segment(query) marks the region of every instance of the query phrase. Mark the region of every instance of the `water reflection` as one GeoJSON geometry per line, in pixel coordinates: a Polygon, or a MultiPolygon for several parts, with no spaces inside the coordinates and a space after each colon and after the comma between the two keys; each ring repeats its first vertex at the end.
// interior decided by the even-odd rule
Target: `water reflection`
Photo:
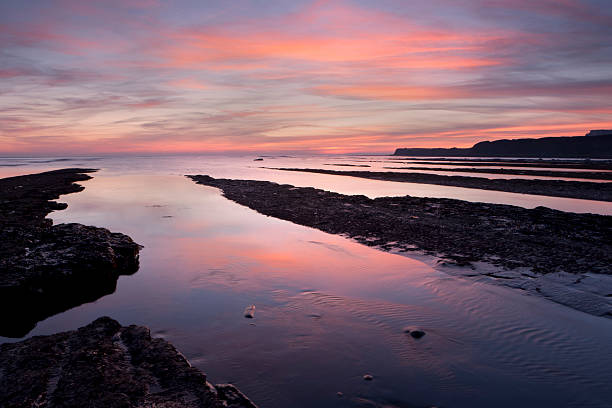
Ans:
{"type": "Polygon", "coordinates": [[[141,252],[141,269],[136,275],[120,278],[116,293],[42,321],[31,335],[52,333],[78,327],[107,314],[125,324],[149,325],[154,335],[166,338],[216,382],[233,382],[262,407],[446,406],[464,407],[567,406],[604,406],[612,397],[607,381],[612,361],[612,321],[574,311],[540,298],[521,295],[518,291],[476,283],[444,274],[415,259],[385,253],[336,236],[261,215],[223,198],[215,188],[200,186],[179,175],[165,176],[144,172],[128,174],[104,170],[85,183],[86,191],[61,198],[69,204],[69,209],[51,214],[56,222],[69,221],[106,227],[127,234],[146,247],[141,252]],[[418,341],[402,332],[405,326],[419,326],[428,334],[418,341]],[[245,306],[256,304],[257,312],[254,319],[243,318],[245,306]],[[375,376],[370,383],[361,378],[366,372],[375,376]]]}
{"type": "Polygon", "coordinates": [[[12,338],[22,338],[32,331],[38,322],[49,317],[89,302],[93,302],[104,296],[114,293],[117,285],[117,278],[110,277],[112,271],[106,276],[88,275],[86,271],[80,271],[81,279],[74,278],[68,279],[59,279],[51,284],[46,285],[44,293],[32,293],[28,290],[23,288],[3,292],[3,296],[0,300],[0,309],[6,311],[0,319],[0,336],[12,338]]]}

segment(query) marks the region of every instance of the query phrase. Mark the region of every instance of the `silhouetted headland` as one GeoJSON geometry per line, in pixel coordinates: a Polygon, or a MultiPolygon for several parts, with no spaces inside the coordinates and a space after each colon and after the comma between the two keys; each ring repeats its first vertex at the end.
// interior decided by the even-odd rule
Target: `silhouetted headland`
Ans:
{"type": "Polygon", "coordinates": [[[584,136],[554,137],[514,139],[505,139],[479,142],[469,148],[399,148],[395,150],[394,156],[430,156],[453,157],[538,157],[561,158],[612,158],[612,130],[592,130],[584,136]]]}
{"type": "MultiPolygon", "coordinates": [[[[530,209],[507,205],[478,203],[451,199],[423,198],[407,196],[370,199],[362,195],[350,196],[309,187],[302,188],[265,181],[218,179],[203,175],[187,176],[200,184],[219,188],[228,199],[267,215],[331,233],[348,236],[365,245],[378,247],[383,250],[404,252],[415,251],[440,258],[446,263],[465,267],[468,276],[482,274],[469,267],[481,262],[493,265],[504,271],[518,271],[510,274],[489,271],[483,274],[540,295],[548,283],[538,280],[538,276],[545,276],[552,273],[570,275],[574,299],[565,298],[558,286],[550,296],[555,300],[592,314],[612,316],[612,303],[605,297],[607,293],[592,293],[591,288],[582,288],[573,282],[582,274],[612,274],[612,216],[568,213],[541,207],[530,209]]],[[[602,286],[598,290],[610,290],[602,286]]]]}
{"type": "Polygon", "coordinates": [[[39,336],[16,343],[0,344],[0,365],[3,374],[0,378],[0,407],[125,407],[238,408],[257,408],[254,404],[231,384],[210,385],[205,374],[195,368],[168,342],[159,338],[152,339],[148,328],[140,326],[123,327],[116,321],[107,317],[103,317],[77,330],[46,336],[39,336]]]}
{"type": "Polygon", "coordinates": [[[67,204],[52,201],[62,195],[81,191],[85,188],[74,182],[91,179],[87,174],[96,170],[74,168],[0,179],[0,306],[4,312],[0,320],[0,336],[21,337],[27,334],[40,320],[84,303],[93,301],[115,291],[117,279],[121,275],[134,273],[139,269],[139,246],[128,236],[101,228],[73,223],[55,225],[46,217],[51,211],[65,209],[67,204]]]}

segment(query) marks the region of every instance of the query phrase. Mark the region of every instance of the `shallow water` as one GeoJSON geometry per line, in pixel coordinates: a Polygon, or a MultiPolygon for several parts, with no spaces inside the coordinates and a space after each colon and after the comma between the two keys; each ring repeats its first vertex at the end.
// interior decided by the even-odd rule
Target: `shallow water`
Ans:
{"type": "Polygon", "coordinates": [[[451,407],[483,407],[550,406],[605,407],[612,399],[609,379],[612,368],[612,320],[591,316],[519,291],[450,276],[418,260],[379,251],[344,238],[264,216],[223,198],[217,189],[195,184],[181,174],[200,173],[226,177],[271,179],[301,185],[328,186],[340,192],[383,194],[401,184],[327,176],[273,172],[250,168],[252,159],[165,159],[130,161],[104,159],[95,164],[60,163],[62,167],[92,166],[105,168],[84,184],[85,191],[61,197],[69,209],[50,214],[55,222],[78,222],[124,232],[143,246],[140,272],[120,278],[116,293],[42,321],[29,336],[73,329],[106,314],[125,324],[149,325],[154,335],[168,339],[214,382],[233,382],[262,407],[444,406],[451,407]],[[426,337],[416,340],[402,332],[407,325],[425,329],[426,337]],[[254,320],[242,317],[248,305],[256,305],[254,320]],[[375,376],[372,382],[362,380],[364,373],[375,376]]]}
{"type": "MultiPolygon", "coordinates": [[[[91,167],[103,169],[107,174],[120,175],[138,174],[163,175],[207,174],[215,177],[265,180],[305,187],[310,186],[344,194],[362,194],[371,198],[386,196],[400,196],[409,195],[423,197],[450,198],[471,201],[515,205],[527,208],[543,206],[564,211],[612,215],[612,202],[541,196],[534,195],[425,184],[383,181],[332,175],[282,171],[263,168],[261,166],[272,167],[318,168],[344,170],[374,170],[367,168],[326,166],[325,163],[340,163],[359,164],[363,159],[381,160],[381,157],[347,156],[300,156],[292,157],[282,156],[266,157],[264,161],[253,161],[253,156],[226,157],[222,156],[144,156],[138,157],[51,158],[0,158],[0,177],[5,177],[67,167],[91,167]]],[[[490,178],[502,178],[507,175],[486,175],[490,178]]],[[[374,169],[382,170],[383,163],[379,163],[374,169]]]]}

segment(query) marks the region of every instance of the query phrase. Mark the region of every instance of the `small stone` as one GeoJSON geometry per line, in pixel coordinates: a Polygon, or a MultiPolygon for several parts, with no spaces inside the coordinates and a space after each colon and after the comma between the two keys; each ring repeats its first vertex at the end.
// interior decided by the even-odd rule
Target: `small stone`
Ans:
{"type": "Polygon", "coordinates": [[[426,333],[422,330],[416,328],[410,327],[408,327],[403,329],[403,332],[407,334],[410,334],[413,338],[418,339],[424,336],[426,333]]]}
{"type": "Polygon", "coordinates": [[[343,393],[339,391],[339,392],[336,393],[337,397],[341,398],[341,396],[342,398],[344,394],[343,393]]]}
{"type": "Polygon", "coordinates": [[[418,339],[424,336],[425,334],[425,332],[421,330],[414,330],[410,332],[410,334],[413,338],[418,339]]]}
{"type": "Polygon", "coordinates": [[[364,380],[367,381],[371,381],[373,380],[373,376],[369,374],[365,374],[363,377],[364,380]]]}
{"type": "Polygon", "coordinates": [[[254,318],[255,309],[255,305],[251,305],[247,307],[244,312],[244,317],[246,318],[250,318],[250,319],[254,318]]]}

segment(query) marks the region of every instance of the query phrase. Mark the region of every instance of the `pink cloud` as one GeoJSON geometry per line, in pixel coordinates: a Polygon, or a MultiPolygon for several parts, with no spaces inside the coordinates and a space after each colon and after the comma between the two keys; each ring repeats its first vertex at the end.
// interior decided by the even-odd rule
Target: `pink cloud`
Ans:
{"type": "Polygon", "coordinates": [[[502,38],[508,33],[458,32],[448,29],[419,26],[416,22],[378,11],[374,11],[347,4],[318,1],[296,13],[267,21],[255,20],[239,21],[231,25],[198,27],[176,30],[161,31],[155,47],[150,47],[151,53],[164,65],[177,68],[204,68],[215,64],[227,62],[239,64],[283,59],[321,63],[366,62],[398,68],[431,68],[458,69],[499,64],[494,59],[474,56],[475,52],[482,51],[488,42],[502,38]]]}
{"type": "Polygon", "coordinates": [[[242,149],[284,151],[386,151],[413,139],[428,144],[437,136],[442,146],[455,139],[469,145],[477,139],[515,135],[582,134],[590,127],[609,127],[610,110],[605,104],[605,97],[612,92],[612,79],[604,73],[606,58],[599,45],[606,39],[602,26],[573,26],[585,21],[599,24],[607,16],[576,0],[476,0],[472,1],[430,0],[418,4],[435,9],[433,14],[408,13],[417,2],[397,2],[395,9],[381,10],[390,3],[335,1],[315,1],[290,13],[278,10],[247,13],[243,2],[239,13],[222,9],[222,21],[197,8],[201,15],[183,19],[168,12],[167,3],[150,0],[99,2],[63,0],[60,7],[45,5],[36,16],[24,16],[24,23],[0,22],[0,45],[3,49],[0,76],[8,85],[13,120],[6,122],[0,149],[60,149],[68,145],[89,151],[213,151],[242,149]],[[523,22],[539,18],[545,23],[530,30],[523,22]],[[450,118],[438,121],[440,110],[447,112],[450,118]],[[565,25],[572,15],[577,16],[569,29],[565,25]],[[463,13],[455,19],[452,13],[458,10],[463,13]]]}
{"type": "Polygon", "coordinates": [[[210,86],[202,82],[192,78],[180,78],[182,79],[173,80],[168,82],[168,85],[174,88],[180,88],[190,90],[206,90],[210,88],[210,86]]]}

